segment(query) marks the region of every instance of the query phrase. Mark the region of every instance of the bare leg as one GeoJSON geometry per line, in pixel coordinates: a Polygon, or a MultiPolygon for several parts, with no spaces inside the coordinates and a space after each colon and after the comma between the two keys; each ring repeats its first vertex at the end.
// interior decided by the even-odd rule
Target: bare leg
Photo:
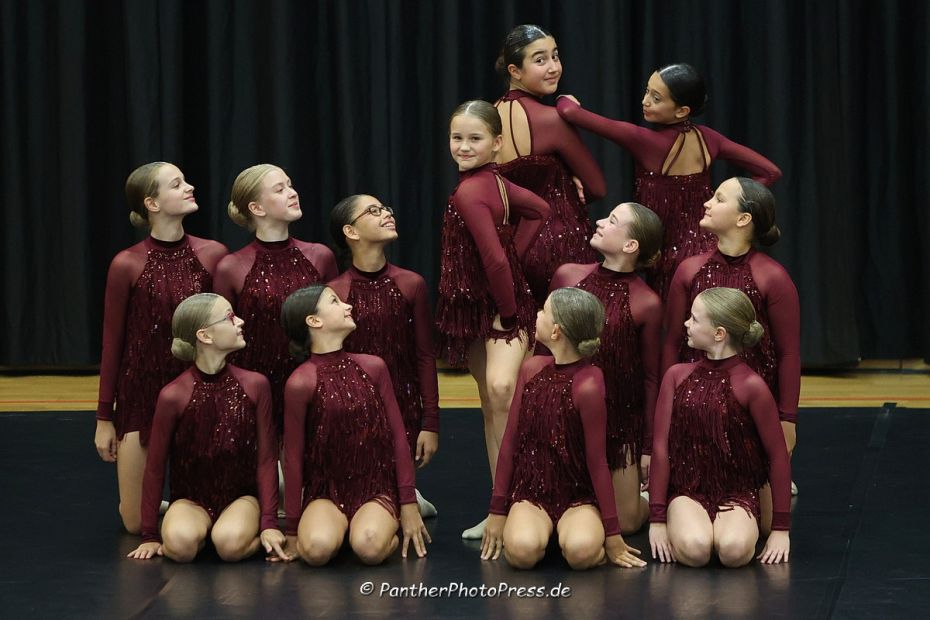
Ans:
{"type": "Polygon", "coordinates": [[[553,530],[553,524],[547,513],[537,506],[529,502],[522,501],[514,504],[510,509],[503,532],[504,546],[504,555],[509,564],[515,568],[522,569],[529,569],[536,565],[544,556],[547,544],[553,530]]]}
{"type": "Polygon", "coordinates": [[[260,545],[259,532],[260,509],[257,499],[252,496],[243,496],[230,503],[218,517],[211,532],[211,537],[218,554],[226,562],[236,562],[249,557],[257,551],[260,545]]]}
{"type": "Polygon", "coordinates": [[[714,529],[707,512],[699,503],[690,498],[683,496],[678,496],[668,505],[667,514],[667,529],[671,545],[679,562],[688,566],[700,567],[705,565],[709,562],[712,550],[714,529]]]}
{"type": "Polygon", "coordinates": [[[649,515],[649,508],[648,503],[640,494],[639,467],[629,462],[631,457],[627,457],[627,467],[611,471],[613,486],[618,517],[621,525],[621,533],[625,535],[637,532],[647,520],[649,515]]]}
{"type": "Polygon", "coordinates": [[[761,522],[759,525],[762,535],[767,536],[771,531],[771,527],[773,508],[772,502],[771,487],[767,482],[759,491],[760,506],[761,512],[761,522]]]}
{"type": "Polygon", "coordinates": [[[718,512],[713,524],[714,545],[721,563],[725,566],[733,568],[744,566],[752,560],[759,534],[756,518],[740,507],[735,507],[731,510],[718,512]]]}
{"type": "Polygon", "coordinates": [[[361,506],[354,516],[349,526],[349,541],[353,550],[362,562],[368,565],[377,565],[382,563],[397,547],[399,543],[397,533],[399,522],[390,512],[377,502],[371,501],[361,506]]]}
{"type": "Polygon", "coordinates": [[[124,435],[117,448],[117,472],[120,501],[119,510],[124,527],[131,534],[139,534],[141,530],[141,506],[142,486],[147,450],[140,442],[140,433],[136,431],[124,435]]]}
{"type": "Polygon", "coordinates": [[[507,342],[502,339],[485,341],[486,358],[485,379],[490,416],[485,414],[486,427],[489,416],[493,430],[494,457],[491,463],[492,470],[496,470],[497,456],[504,433],[520,367],[527,354],[527,338],[522,337],[507,342]]]}
{"type": "Polygon", "coordinates": [[[329,562],[338,552],[342,545],[348,526],[348,521],[344,513],[339,510],[333,502],[327,499],[319,499],[311,502],[303,512],[298,527],[298,553],[303,560],[313,566],[322,566],[329,562]]]}
{"type": "Polygon", "coordinates": [[[605,535],[600,513],[593,505],[587,504],[569,508],[560,519],[557,525],[560,546],[564,557],[571,567],[576,570],[584,570],[602,564],[605,560],[605,553],[604,549],[605,535]]]}
{"type": "Polygon", "coordinates": [[[208,533],[212,524],[212,520],[206,510],[191,501],[181,498],[170,505],[164,517],[161,532],[163,543],[164,555],[177,562],[184,563],[192,561],[203,547],[208,533]]]}
{"type": "Polygon", "coordinates": [[[487,359],[484,342],[479,340],[472,343],[468,352],[468,368],[477,385],[483,418],[485,440],[491,475],[493,485],[495,474],[497,458],[499,451],[499,444],[495,439],[492,411],[487,389],[486,376],[487,359]]]}

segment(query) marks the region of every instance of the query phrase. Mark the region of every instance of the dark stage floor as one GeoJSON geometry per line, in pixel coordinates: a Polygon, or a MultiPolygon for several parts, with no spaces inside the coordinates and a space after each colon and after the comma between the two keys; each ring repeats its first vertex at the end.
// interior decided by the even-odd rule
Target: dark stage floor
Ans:
{"type": "MultiPolygon", "coordinates": [[[[926,528],[928,509],[927,447],[930,443],[930,412],[889,407],[879,410],[802,410],[793,468],[802,495],[795,500],[791,563],[786,565],[725,570],[718,565],[698,570],[655,563],[637,571],[606,567],[573,574],[552,545],[543,563],[531,573],[512,570],[503,561],[481,562],[477,543],[463,543],[458,534],[487,514],[489,484],[478,411],[444,411],[441,449],[436,461],[418,476],[418,488],[439,507],[440,517],[427,521],[433,540],[427,559],[402,561],[398,555],[379,568],[362,567],[346,550],[329,567],[314,570],[304,565],[271,565],[258,558],[236,565],[224,565],[208,550],[192,565],[181,566],[166,560],[135,561],[124,558],[138,540],[120,531],[114,467],[98,461],[92,445],[93,413],[0,413],[0,451],[3,551],[0,561],[0,613],[4,618],[247,617],[281,618],[404,615],[456,617],[669,617],[904,618],[925,617],[930,607],[930,539],[926,528]],[[421,585],[428,587],[452,586],[458,590],[442,598],[378,596],[383,588],[421,585]],[[504,594],[489,599],[460,589],[496,586],[541,588],[547,596],[530,598],[504,594]],[[370,583],[375,593],[364,597],[359,591],[370,583]]],[[[647,553],[647,534],[639,533],[627,541],[647,553]]]]}

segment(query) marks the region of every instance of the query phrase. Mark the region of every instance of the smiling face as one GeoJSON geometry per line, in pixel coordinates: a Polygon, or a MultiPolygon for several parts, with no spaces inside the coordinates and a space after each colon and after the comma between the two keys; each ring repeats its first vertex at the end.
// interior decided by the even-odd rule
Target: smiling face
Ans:
{"type": "Polygon", "coordinates": [[[700,295],[698,295],[692,304],[690,316],[684,323],[687,331],[687,343],[689,347],[699,350],[708,351],[725,339],[727,333],[721,328],[713,325],[700,295]]]}
{"type": "Polygon", "coordinates": [[[742,211],[739,202],[742,195],[742,191],[737,178],[730,178],[723,182],[708,201],[704,203],[704,214],[699,223],[701,228],[718,235],[737,228],[741,228],[750,224],[752,220],[751,214],[742,211]]]}
{"type": "Polygon", "coordinates": [[[348,334],[356,328],[351,312],[352,306],[341,301],[333,289],[326,287],[318,300],[316,311],[308,317],[308,322],[311,328],[316,328],[327,333],[343,333],[348,334]]]}
{"type": "Polygon", "coordinates": [[[552,36],[546,36],[529,43],[524,49],[524,55],[522,63],[519,67],[513,64],[508,66],[512,86],[525,90],[537,96],[543,96],[552,94],[556,92],[562,73],[562,67],[557,46],[555,40],[552,36]]]}
{"type": "Polygon", "coordinates": [[[371,195],[361,195],[354,202],[350,222],[344,226],[344,233],[348,238],[368,242],[387,242],[395,240],[398,236],[394,214],[385,207],[381,201],[371,195]]]}
{"type": "Polygon", "coordinates": [[[658,73],[654,72],[649,79],[642,101],[642,108],[644,120],[654,123],[663,124],[673,124],[684,120],[689,115],[689,108],[681,107],[672,99],[669,89],[658,73]]]}
{"type": "Polygon", "coordinates": [[[633,214],[629,206],[625,204],[621,204],[611,211],[607,217],[596,222],[596,229],[589,244],[604,255],[615,255],[625,251],[633,253],[638,250],[638,242],[630,237],[629,228],[633,218],[633,214]]]}
{"type": "Polygon", "coordinates": [[[205,326],[198,330],[200,337],[222,352],[231,352],[240,350],[246,346],[242,328],[244,324],[243,320],[235,315],[229,302],[221,297],[216,302],[210,313],[209,318],[205,326]]]}
{"type": "Polygon", "coordinates": [[[292,222],[298,220],[302,217],[302,213],[298,194],[294,188],[291,180],[285,172],[278,168],[274,168],[262,178],[258,199],[249,205],[250,209],[257,215],[263,215],[272,220],[286,222],[292,222]]]}
{"type": "Polygon", "coordinates": [[[154,196],[145,199],[146,206],[150,211],[172,216],[182,216],[198,211],[198,206],[194,197],[194,186],[186,182],[183,174],[178,167],[169,163],[158,168],[156,175],[158,191],[154,196]]]}
{"type": "Polygon", "coordinates": [[[450,152],[460,171],[467,171],[476,169],[492,161],[502,145],[502,139],[500,135],[494,136],[486,123],[478,117],[466,113],[457,115],[452,118],[450,124],[450,152]]]}

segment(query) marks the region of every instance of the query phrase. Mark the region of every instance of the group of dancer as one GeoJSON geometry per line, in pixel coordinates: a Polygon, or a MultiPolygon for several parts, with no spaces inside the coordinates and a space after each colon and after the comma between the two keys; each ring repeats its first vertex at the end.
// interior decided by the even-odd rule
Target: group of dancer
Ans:
{"type": "Polygon", "coordinates": [[[707,102],[701,77],[690,65],[674,64],[652,73],[642,103],[648,128],[591,114],[568,95],[549,106],[540,99],[556,92],[562,70],[555,38],[537,26],[523,25],[507,34],[497,66],[509,89],[494,105],[479,100],[462,103],[450,117],[448,147],[461,176],[443,215],[438,303],[433,319],[423,277],[387,262],[384,248],[399,237],[393,210],[372,195],[350,195],[331,210],[332,247],[292,239],[288,226],[302,215],[298,194],[284,170],[268,163],[247,168],[234,181],[228,211],[233,221],[255,232],[255,241],[231,255],[222,244],[184,234],[182,220],[197,209],[192,187],[175,165],[158,161],[135,169],[125,184],[133,224],[150,228],[149,238],[115,256],[108,273],[96,445],[102,459],[117,463],[122,524],[143,541],[130,557],[192,561],[209,537],[221,558],[234,562],[264,548],[269,560],[325,565],[346,540],[361,562],[378,565],[399,547],[423,557],[430,537],[422,521],[437,511],[416,489],[414,469],[428,464],[440,447],[436,353],[452,367],[467,368],[477,383],[493,488],[488,517],[462,535],[481,540],[481,556],[529,569],[541,559],[554,529],[568,565],[581,569],[609,562],[629,568],[646,564],[622,538],[648,523],[652,558],[701,567],[715,554],[726,567],[751,562],[760,534],[768,536],[759,559],[771,564],[789,560],[791,462],[800,380],[798,295],[785,269],[754,247],[778,240],[774,198],[766,186],[781,176],[774,163],[692,120],[707,102]],[[586,204],[606,194],[605,178],[574,126],[600,133],[630,150],[636,160],[635,196],[591,226],[586,204]],[[716,157],[729,160],[753,173],[710,188],[709,166],[716,157]],[[170,501],[159,530],[160,496],[170,462],[170,501]],[[284,531],[278,528],[279,478],[283,478],[284,531]]]}

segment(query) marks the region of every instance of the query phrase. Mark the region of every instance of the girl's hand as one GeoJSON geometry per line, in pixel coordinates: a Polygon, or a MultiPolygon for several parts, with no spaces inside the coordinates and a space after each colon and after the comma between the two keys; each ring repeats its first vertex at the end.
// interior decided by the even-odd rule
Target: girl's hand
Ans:
{"type": "Polygon", "coordinates": [[[757,558],[764,564],[777,564],[789,561],[790,540],[788,531],[774,530],[770,534],[762,551],[757,558]]]}
{"type": "Polygon", "coordinates": [[[438,433],[430,431],[421,431],[418,435],[415,454],[417,467],[421,468],[428,464],[438,449],[439,441],[439,437],[438,433]]]}
{"type": "Polygon", "coordinates": [[[117,458],[118,441],[116,435],[115,427],[112,421],[102,420],[97,420],[94,441],[98,454],[103,461],[108,462],[116,462],[117,458]]]}
{"type": "Polygon", "coordinates": [[[128,558],[141,559],[149,559],[156,556],[163,556],[163,545],[158,542],[148,542],[142,544],[127,555],[128,558]]]}
{"type": "Polygon", "coordinates": [[[651,523],[649,529],[649,537],[652,554],[653,559],[657,559],[662,562],[677,562],[677,558],[675,557],[673,548],[668,538],[666,523],[651,523]]]}
{"type": "Polygon", "coordinates": [[[412,539],[417,556],[422,558],[427,554],[424,540],[431,543],[431,538],[423,522],[417,503],[401,504],[400,522],[404,537],[401,552],[402,558],[406,558],[408,546],[412,539]]]}
{"type": "Polygon", "coordinates": [[[266,560],[272,562],[292,562],[296,557],[296,545],[292,548],[288,548],[288,539],[279,529],[273,528],[262,530],[260,537],[261,543],[266,552],[266,560]]]}
{"type": "Polygon", "coordinates": [[[646,562],[639,557],[640,551],[627,545],[620,534],[606,537],[604,547],[607,560],[616,565],[627,568],[640,567],[645,566],[646,562]]]}
{"type": "Polygon", "coordinates": [[[503,532],[506,521],[506,515],[489,514],[482,538],[481,553],[481,559],[486,560],[490,559],[494,560],[498,559],[503,548],[503,532]]]}

